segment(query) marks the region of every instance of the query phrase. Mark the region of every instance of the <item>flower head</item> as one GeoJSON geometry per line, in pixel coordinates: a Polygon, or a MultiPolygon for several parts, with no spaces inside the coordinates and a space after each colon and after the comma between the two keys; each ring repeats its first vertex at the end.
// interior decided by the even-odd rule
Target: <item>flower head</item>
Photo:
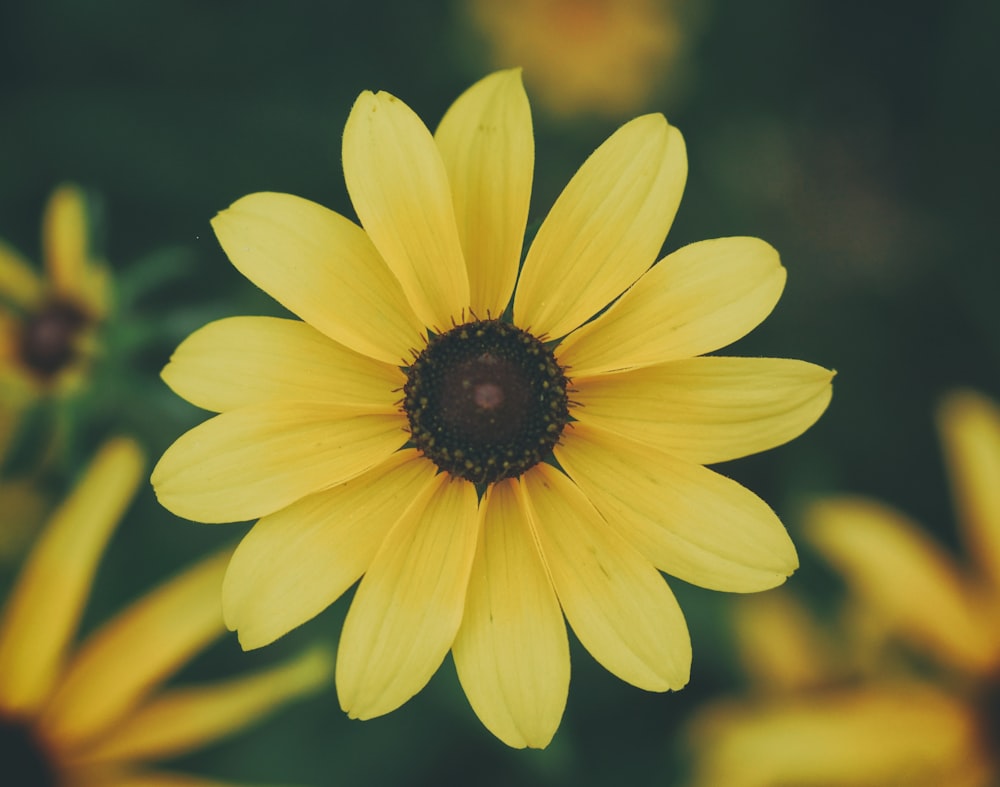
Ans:
{"type": "Polygon", "coordinates": [[[962,529],[970,560],[962,566],[903,514],[881,503],[856,497],[834,498],[815,505],[807,521],[810,539],[847,582],[849,602],[843,624],[834,632],[825,632],[808,618],[793,625],[791,615],[742,615],[745,647],[756,654],[755,665],[787,665],[790,658],[810,669],[783,669],[804,678],[785,685],[782,691],[751,700],[724,702],[704,713],[694,727],[701,783],[761,787],[790,784],[844,787],[895,785],[986,787],[1000,779],[997,743],[1000,663],[1000,486],[1000,408],[977,393],[959,392],[945,399],[939,420],[962,529]],[[850,646],[832,659],[829,647],[788,647],[788,642],[817,643],[821,634],[850,646]]]}
{"type": "Polygon", "coordinates": [[[0,242],[0,401],[14,407],[43,395],[64,395],[78,387],[95,350],[96,328],[107,316],[110,306],[110,284],[106,265],[91,254],[85,200],[80,190],[70,184],[57,188],[48,201],[43,219],[42,237],[45,277],[40,276],[14,249],[0,242]]]}
{"type": "Polygon", "coordinates": [[[689,18],[696,5],[680,0],[509,0],[505,2],[474,0],[467,5],[471,21],[484,35],[493,60],[498,65],[520,64],[524,67],[528,83],[545,109],[558,116],[589,112],[612,117],[622,117],[646,104],[655,90],[673,78],[693,30],[689,18]]]}
{"type": "Polygon", "coordinates": [[[343,160],[347,187],[362,226],[300,197],[266,193],[247,196],[213,219],[216,234],[234,265],[303,320],[243,317],[210,323],[179,346],[162,376],[182,397],[220,414],[182,436],[162,457],[151,478],[162,504],[181,516],[204,521],[260,519],[235,552],[222,590],[225,618],[247,649],[265,645],[319,613],[361,578],[344,625],[336,666],[340,704],[353,717],[367,718],[390,712],[423,688],[450,650],[470,703],[488,728],[511,746],[545,746],[558,726],[568,693],[569,659],[564,615],[583,644],[610,672],[653,692],[682,688],[688,678],[692,650],[683,616],[660,570],[706,587],[750,592],[780,584],[797,566],[795,550],[773,511],[750,491],[702,466],[770,448],[801,433],[824,411],[830,396],[830,372],[800,361],[696,356],[741,337],[771,312],[786,278],[774,249],[754,238],[730,238],[693,244],[653,265],[677,209],[687,172],[682,135],[657,114],[624,125],[585,162],[545,218],[520,266],[534,161],[531,117],[518,70],[484,78],[454,102],[433,136],[407,105],[387,93],[362,93],[343,132],[343,160]]]}
{"type": "Polygon", "coordinates": [[[100,555],[140,481],[144,462],[137,444],[119,438],[104,445],[73,492],[55,512],[28,559],[0,618],[0,775],[4,784],[44,787],[87,786],[122,787],[126,785],[180,783],[182,777],[150,772],[142,767],[147,762],[184,753],[240,729],[281,703],[314,689],[329,679],[332,666],[325,652],[312,652],[286,665],[214,685],[156,691],[161,683],[225,631],[218,595],[230,550],[202,561],[138,601],[98,629],[75,649],[72,642],[100,555]]]}

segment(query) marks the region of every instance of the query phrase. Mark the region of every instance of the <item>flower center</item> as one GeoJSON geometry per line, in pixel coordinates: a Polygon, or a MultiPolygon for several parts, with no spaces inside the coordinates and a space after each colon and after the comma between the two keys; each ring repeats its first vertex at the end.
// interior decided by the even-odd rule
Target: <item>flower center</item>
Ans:
{"type": "Polygon", "coordinates": [[[18,785],[25,787],[58,787],[57,775],[52,766],[46,752],[32,734],[29,728],[21,722],[10,720],[0,716],[0,780],[4,784],[18,785]]]}
{"type": "Polygon", "coordinates": [[[458,326],[445,333],[431,336],[427,345],[408,369],[403,404],[415,445],[442,470],[475,483],[489,483],[522,474],[548,455],[568,421],[567,379],[550,350],[530,334],[500,320],[484,320],[458,326]]]}
{"type": "Polygon", "coordinates": [[[80,332],[90,321],[88,315],[77,305],[69,301],[54,299],[47,302],[38,310],[25,318],[19,339],[19,355],[25,365],[40,377],[47,379],[52,377],[71,363],[77,356],[77,339],[80,332]]]}

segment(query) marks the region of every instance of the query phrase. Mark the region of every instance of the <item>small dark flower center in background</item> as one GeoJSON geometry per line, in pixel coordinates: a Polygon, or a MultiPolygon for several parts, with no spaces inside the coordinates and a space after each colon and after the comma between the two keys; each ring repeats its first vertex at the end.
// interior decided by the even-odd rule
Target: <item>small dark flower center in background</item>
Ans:
{"type": "Polygon", "coordinates": [[[22,787],[58,787],[57,777],[44,750],[24,724],[0,716],[0,784],[22,787]]]}
{"type": "Polygon", "coordinates": [[[441,335],[434,335],[409,368],[403,404],[415,445],[441,469],[451,474],[479,484],[518,476],[549,455],[568,421],[567,379],[550,350],[532,335],[498,319],[462,324],[441,335]]]}
{"type": "Polygon", "coordinates": [[[40,309],[26,316],[23,323],[19,343],[19,354],[24,365],[46,381],[68,366],[76,358],[78,336],[90,321],[88,315],[77,305],[69,301],[53,299],[44,303],[40,309]]]}

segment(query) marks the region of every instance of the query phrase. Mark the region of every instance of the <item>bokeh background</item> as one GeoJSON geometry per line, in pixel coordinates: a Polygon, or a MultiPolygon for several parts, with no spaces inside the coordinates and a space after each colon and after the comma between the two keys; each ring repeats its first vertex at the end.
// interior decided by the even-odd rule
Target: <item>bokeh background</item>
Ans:
{"type": "MultiPolygon", "coordinates": [[[[932,419],[933,407],[946,390],[965,385],[1000,396],[1000,268],[995,235],[1000,167],[1000,61],[995,54],[1000,4],[971,0],[932,2],[814,0],[611,2],[347,2],[235,0],[16,0],[0,5],[0,237],[38,261],[40,216],[49,192],[60,182],[73,181],[87,189],[98,231],[94,241],[116,271],[123,306],[109,330],[109,356],[77,410],[74,437],[44,479],[46,492],[58,497],[104,436],[133,433],[147,446],[151,463],[171,441],[204,416],[169,392],[156,375],[179,340],[206,321],[227,315],[282,313],[230,266],[209,229],[210,216],[247,192],[272,190],[296,193],[352,216],[340,168],[340,133],[355,96],[363,89],[384,89],[401,97],[433,127],[459,92],[497,66],[523,65],[538,135],[532,219],[539,221],[581,161],[619,124],[641,112],[660,111],[685,134],[691,166],[685,196],[664,250],[704,238],[746,234],[765,238],[781,252],[789,281],[780,305],[761,327],[726,352],[803,358],[838,370],[833,404],[817,426],[788,446],[720,468],[771,502],[795,536],[804,502],[828,492],[857,491],[891,502],[927,524],[944,543],[955,544],[954,522],[932,419]]],[[[695,653],[691,686],[674,695],[646,694],[611,677],[574,643],[571,693],[562,726],[547,751],[511,751],[482,728],[462,695],[449,659],[422,694],[386,718],[352,723],[341,713],[332,687],[271,717],[248,733],[177,762],[178,768],[249,782],[315,785],[576,785],[684,783],[683,725],[703,702],[740,686],[728,621],[731,598],[671,581],[689,620],[695,653]]],[[[236,540],[248,525],[208,526],[179,520],[158,507],[148,487],[140,495],[104,560],[83,629],[214,546],[236,540]]],[[[244,655],[232,635],[184,670],[181,679],[210,679],[274,662],[317,640],[335,646],[349,597],[266,650],[244,655]]],[[[790,586],[819,598],[837,588],[805,548],[790,586]]],[[[33,461],[30,439],[7,460],[8,474],[33,461]]],[[[48,413],[40,409],[28,434],[43,434],[48,413]]],[[[5,590],[17,565],[13,558],[0,567],[5,590]]]]}

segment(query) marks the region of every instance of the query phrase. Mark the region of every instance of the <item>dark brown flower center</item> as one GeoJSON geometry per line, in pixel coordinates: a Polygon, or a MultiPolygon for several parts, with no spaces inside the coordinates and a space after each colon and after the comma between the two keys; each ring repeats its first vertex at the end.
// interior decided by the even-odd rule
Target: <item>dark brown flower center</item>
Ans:
{"type": "Polygon", "coordinates": [[[408,370],[403,404],[415,445],[442,470],[480,485],[520,475],[550,454],[568,420],[567,379],[550,350],[530,334],[498,319],[466,323],[440,335],[433,335],[408,370]]]}
{"type": "Polygon", "coordinates": [[[57,774],[51,763],[47,753],[34,736],[28,726],[23,723],[0,716],[0,783],[20,787],[58,787],[57,774]]]}
{"type": "Polygon", "coordinates": [[[54,299],[44,303],[41,308],[24,318],[19,339],[19,355],[25,366],[44,379],[49,379],[71,364],[77,357],[78,339],[81,332],[90,322],[88,315],[77,305],[69,301],[54,299]]]}

